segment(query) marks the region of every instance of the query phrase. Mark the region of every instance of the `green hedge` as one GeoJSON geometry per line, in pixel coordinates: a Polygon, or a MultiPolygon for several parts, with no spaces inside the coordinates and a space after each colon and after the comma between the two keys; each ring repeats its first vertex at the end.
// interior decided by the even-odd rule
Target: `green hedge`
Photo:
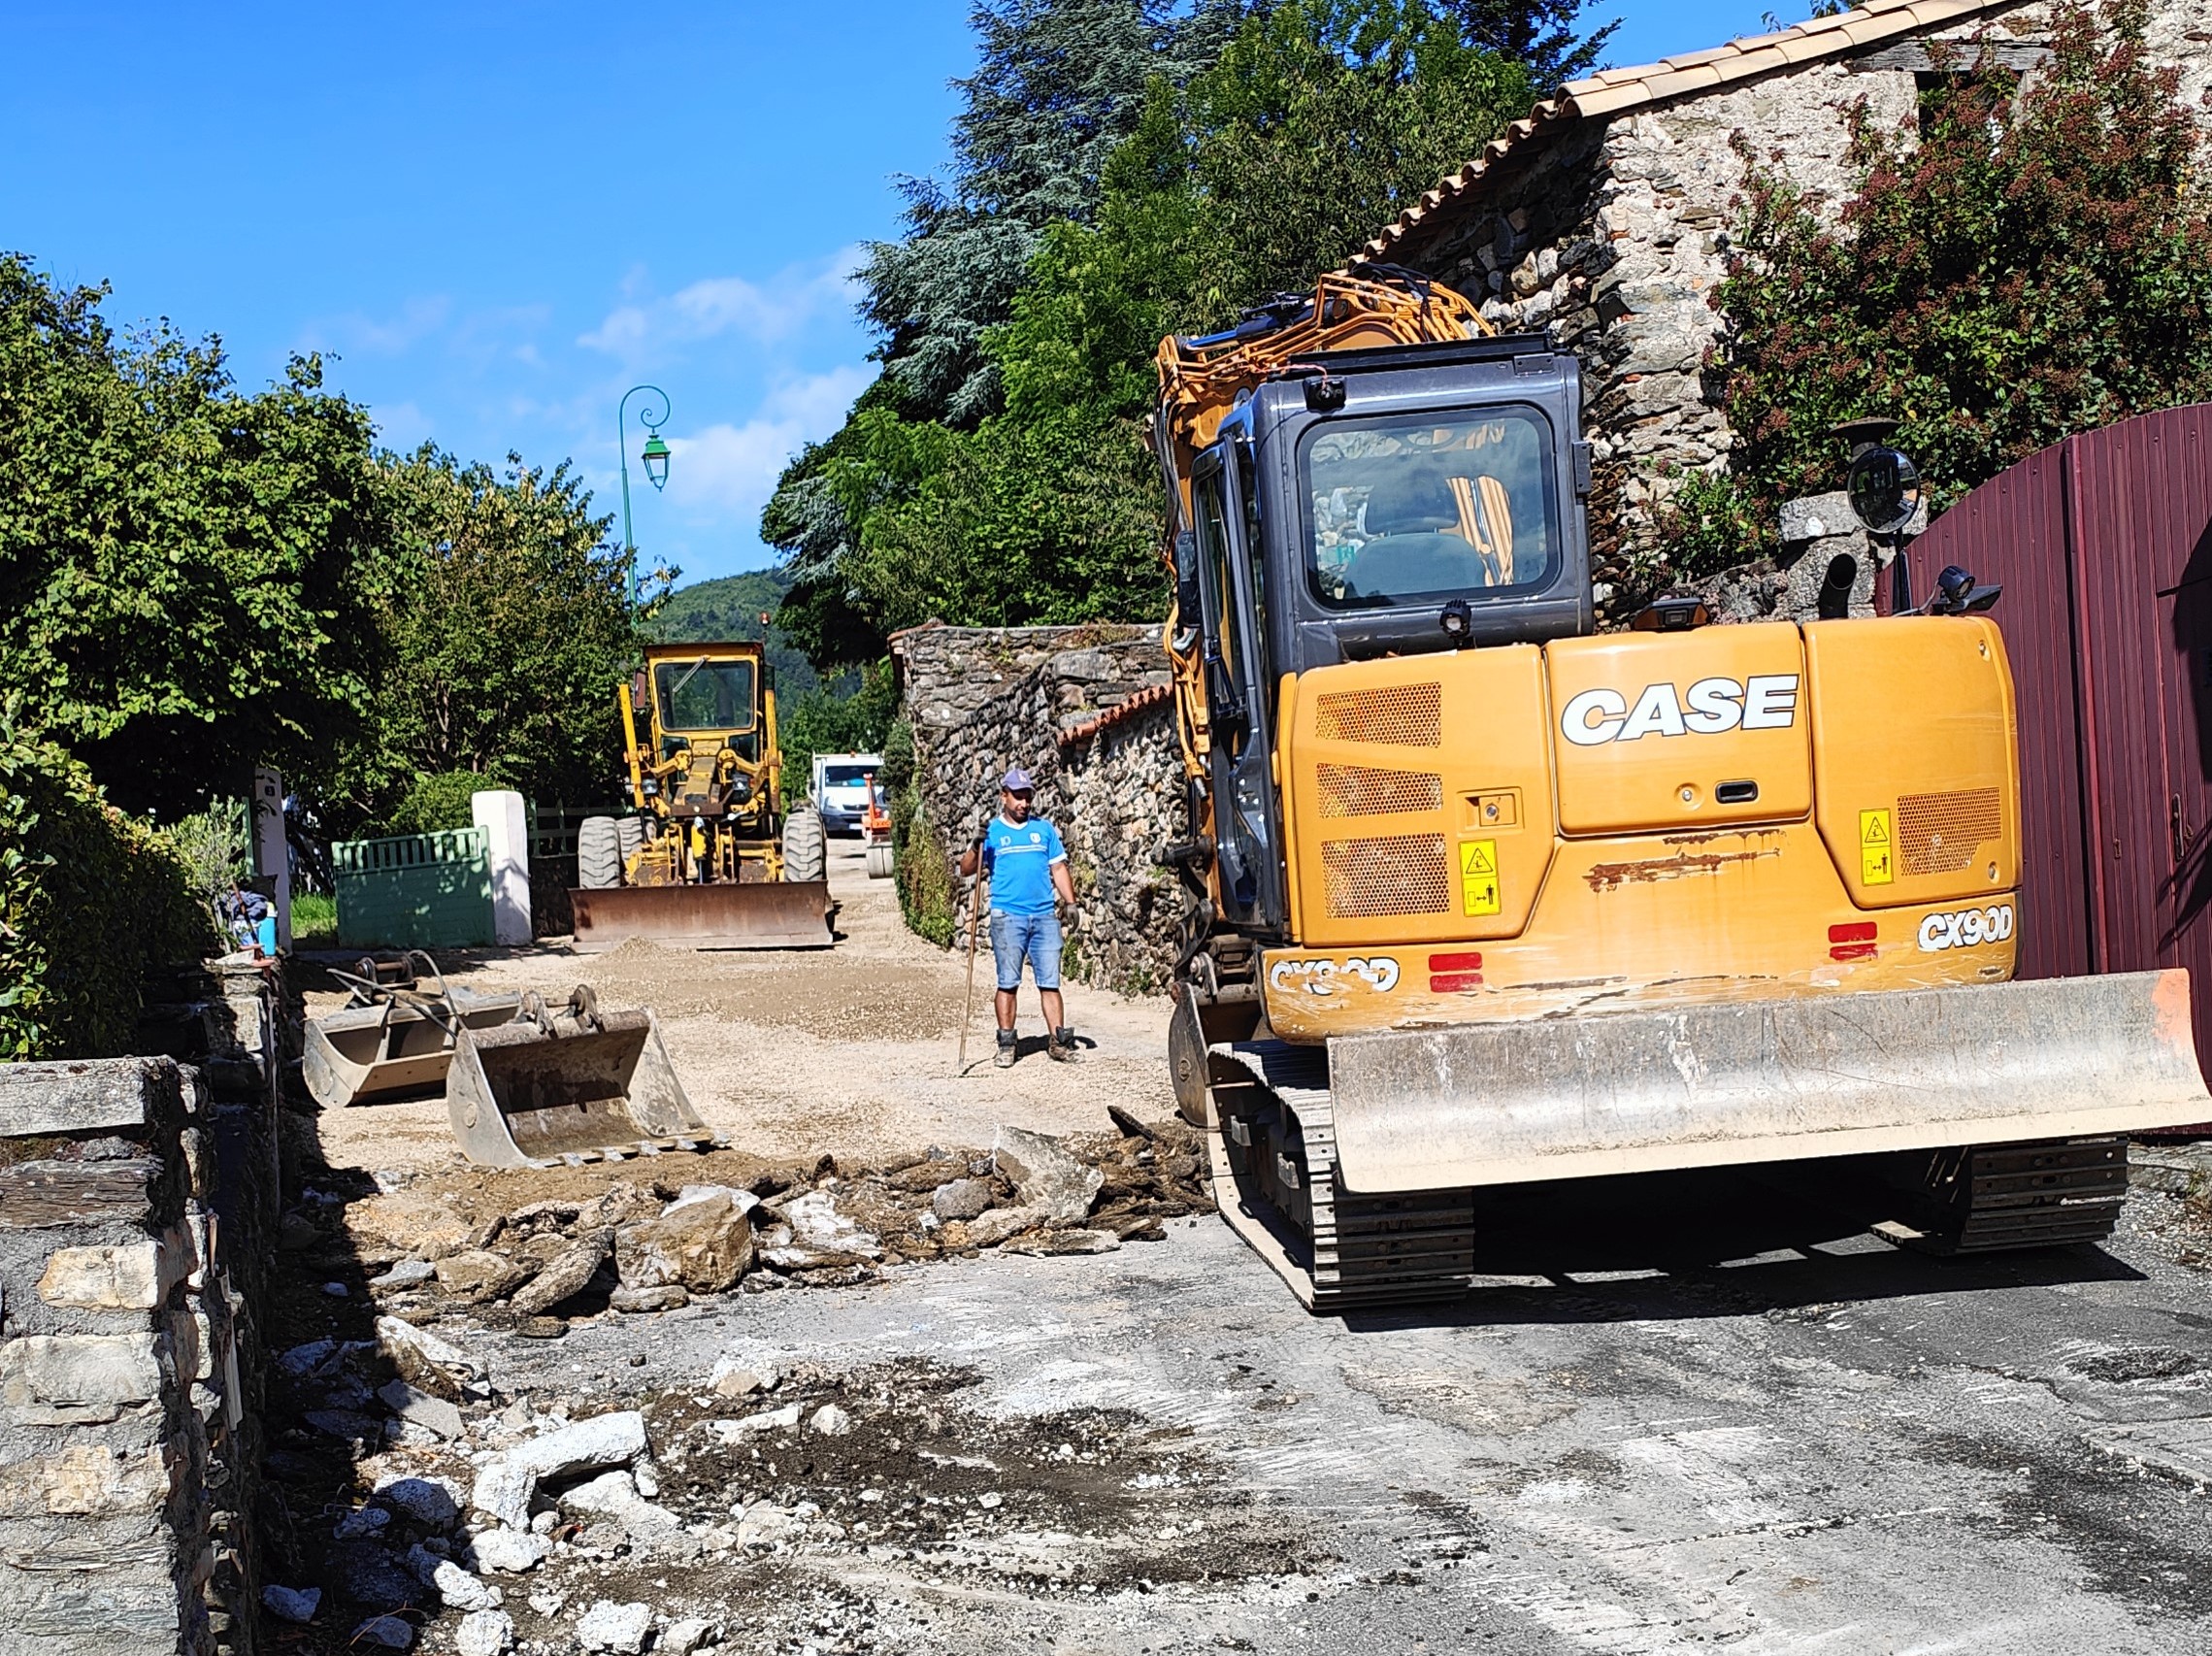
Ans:
{"type": "Polygon", "coordinates": [[[132,1047],[147,970],[199,959],[217,946],[212,914],[195,896],[188,863],[164,834],[108,805],[84,767],[49,740],[18,730],[11,711],[0,718],[0,1061],[123,1055],[132,1047]]]}
{"type": "Polygon", "coordinates": [[[927,818],[915,781],[915,756],[910,722],[903,716],[891,722],[884,742],[884,784],[889,794],[893,835],[895,878],[904,916],[909,929],[941,946],[949,946],[955,936],[957,892],[942,845],[927,818]]]}

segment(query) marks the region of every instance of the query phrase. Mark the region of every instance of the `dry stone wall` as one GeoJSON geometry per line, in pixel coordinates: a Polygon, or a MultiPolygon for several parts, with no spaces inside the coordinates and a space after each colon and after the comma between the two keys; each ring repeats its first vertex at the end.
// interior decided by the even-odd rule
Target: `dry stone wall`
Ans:
{"type": "Polygon", "coordinates": [[[180,976],[148,1020],[150,1034],[190,1049],[191,1065],[167,1056],[0,1066],[0,1607],[1,1644],[62,1656],[248,1656],[254,1650],[256,1576],[250,1519],[258,1493],[260,1356],[253,1314],[280,1201],[277,1109],[284,1070],[286,997],[276,968],[229,961],[180,976]]]}
{"type": "MultiPolygon", "coordinates": [[[[927,823],[947,857],[973,843],[998,805],[998,779],[1010,765],[1028,769],[1037,783],[1037,809],[1063,831],[1079,903],[1068,938],[1067,973],[1077,980],[1136,993],[1165,987],[1173,961],[1180,906],[1177,880],[1158,862],[1164,845],[1185,833],[1181,761],[1172,724],[1169,668],[1156,626],[1093,624],[1077,627],[918,629],[893,641],[915,746],[915,777],[927,823]]],[[[959,892],[957,946],[965,947],[970,895],[959,892]]]]}

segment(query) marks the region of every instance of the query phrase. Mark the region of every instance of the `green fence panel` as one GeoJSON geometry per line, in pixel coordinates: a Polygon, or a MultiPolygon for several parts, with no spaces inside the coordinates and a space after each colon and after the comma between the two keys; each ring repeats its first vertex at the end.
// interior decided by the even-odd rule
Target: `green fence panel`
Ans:
{"type": "Polygon", "coordinates": [[[341,843],[332,845],[337,904],[337,941],[341,947],[455,947],[490,945],[495,941],[487,831],[474,827],[427,834],[341,843]]]}

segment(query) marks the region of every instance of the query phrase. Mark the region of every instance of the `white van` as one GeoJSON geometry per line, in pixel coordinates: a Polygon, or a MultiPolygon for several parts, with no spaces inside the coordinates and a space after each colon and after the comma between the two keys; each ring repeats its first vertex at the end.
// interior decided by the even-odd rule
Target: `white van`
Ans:
{"type": "Polygon", "coordinates": [[[828,833],[858,834],[868,803],[868,778],[881,774],[883,761],[880,754],[836,753],[813,755],[809,796],[828,833]]]}

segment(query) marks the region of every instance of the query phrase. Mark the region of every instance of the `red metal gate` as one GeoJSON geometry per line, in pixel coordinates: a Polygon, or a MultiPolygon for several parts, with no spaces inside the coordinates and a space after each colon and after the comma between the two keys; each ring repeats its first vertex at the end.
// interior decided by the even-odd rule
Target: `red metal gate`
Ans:
{"type": "Polygon", "coordinates": [[[2070,439],[2025,460],[1972,492],[1933,523],[1910,550],[1914,594],[1925,596],[1942,566],[1955,563],[2006,589],[1997,609],[2017,684],[2023,800],[2022,976],[2035,977],[2185,965],[2192,973],[2199,1063],[2212,1065],[2212,404],[2153,414],[2070,439]]]}

